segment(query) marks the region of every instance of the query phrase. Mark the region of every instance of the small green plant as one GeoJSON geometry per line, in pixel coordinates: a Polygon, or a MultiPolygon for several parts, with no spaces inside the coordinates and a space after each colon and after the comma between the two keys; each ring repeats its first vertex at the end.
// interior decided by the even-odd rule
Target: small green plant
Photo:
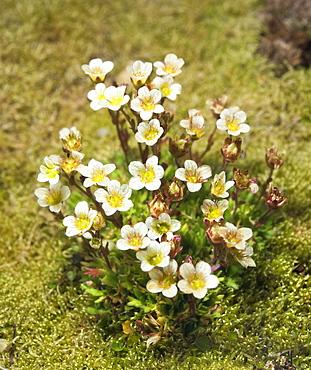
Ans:
{"type": "MultiPolygon", "coordinates": [[[[147,345],[172,338],[193,339],[199,348],[209,346],[209,338],[205,335],[208,322],[221,314],[222,286],[236,287],[241,270],[233,266],[256,267],[252,256],[258,230],[266,222],[269,215],[286,203],[286,196],[272,185],[273,174],[284,162],[273,147],[266,151],[266,162],[270,170],[267,180],[262,185],[245,169],[229,167],[243,155],[241,135],[250,131],[245,112],[236,107],[228,108],[226,95],[206,102],[216,122],[209,136],[201,110],[189,109],[187,117],[177,124],[172,114],[165,109],[167,101],[175,101],[183,88],[173,80],[181,73],[184,60],[171,53],[165,59],[154,63],[156,76],[152,80],[153,63],[137,61],[127,68],[133,87],[115,84],[108,87],[104,84],[105,76],[115,67],[111,61],[103,62],[98,58],[81,67],[97,85],[88,94],[91,108],[96,111],[107,108],[118,135],[123,153],[113,152],[114,164],[92,158],[85,165],[80,131],[75,127],[61,129],[60,134],[64,154],[46,156],[38,177],[38,182],[49,182],[50,188],[38,188],[35,192],[40,206],[46,207],[58,217],[66,228],[66,235],[73,239],[74,246],[67,252],[76,259],[75,269],[68,273],[69,280],[80,279],[86,299],[88,313],[96,316],[107,332],[121,335],[113,344],[114,351],[123,350],[125,338],[135,338],[139,333],[148,338],[147,345]],[[207,159],[207,154],[212,148],[216,132],[228,133],[221,150],[220,160],[207,159]]],[[[263,229],[269,234],[270,220],[263,229]]]]}

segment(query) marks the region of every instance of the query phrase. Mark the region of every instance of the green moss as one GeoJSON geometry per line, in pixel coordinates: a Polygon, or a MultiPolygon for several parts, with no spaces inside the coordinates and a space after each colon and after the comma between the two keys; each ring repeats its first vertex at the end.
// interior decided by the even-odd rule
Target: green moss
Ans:
{"type": "MultiPolygon", "coordinates": [[[[13,369],[167,369],[249,369],[262,366],[270,354],[282,352],[298,363],[297,368],[307,369],[310,363],[309,317],[310,313],[310,200],[309,172],[311,149],[309,144],[311,108],[310,103],[310,70],[290,71],[278,79],[274,76],[270,65],[262,56],[256,55],[261,26],[257,14],[260,6],[256,0],[223,1],[175,0],[168,2],[93,0],[89,2],[24,0],[16,2],[5,0],[0,3],[1,19],[0,63],[2,72],[1,76],[0,187],[1,220],[0,227],[0,337],[13,344],[0,354],[0,366],[13,369]],[[126,65],[136,59],[159,61],[170,51],[184,58],[186,65],[179,80],[184,90],[173,107],[176,111],[176,126],[189,107],[202,110],[212,131],[214,120],[205,107],[205,99],[227,94],[232,105],[238,105],[247,112],[251,131],[250,135],[243,137],[246,155],[244,165],[263,182],[267,175],[263,162],[265,148],[274,145],[286,153],[284,166],[277,172],[276,185],[287,190],[289,201],[283,213],[284,223],[277,226],[273,242],[255,250],[256,269],[248,269],[244,272],[238,290],[224,286],[225,297],[220,315],[206,331],[212,343],[209,350],[201,352],[193,347],[189,349],[152,348],[147,351],[143,342],[133,343],[118,354],[111,350],[111,339],[106,339],[94,320],[85,313],[85,305],[79,288],[62,276],[67,263],[61,252],[70,245],[62,229],[46,211],[38,209],[33,193],[39,164],[46,155],[59,153],[57,133],[62,127],[76,125],[83,133],[86,157],[102,160],[111,155],[111,142],[116,138],[106,112],[93,112],[89,109],[86,94],[93,86],[82,73],[79,66],[94,57],[113,60],[116,65],[112,79],[119,78],[126,65]]],[[[224,141],[220,134],[215,143],[215,149],[224,141]]],[[[212,152],[206,159],[207,163],[216,155],[212,152]]]]}

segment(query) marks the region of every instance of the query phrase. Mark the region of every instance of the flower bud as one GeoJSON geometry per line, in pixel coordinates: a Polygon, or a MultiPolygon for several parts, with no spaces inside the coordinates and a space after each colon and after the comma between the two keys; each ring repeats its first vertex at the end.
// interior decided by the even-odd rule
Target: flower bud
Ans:
{"type": "Polygon", "coordinates": [[[266,157],[265,155],[266,162],[269,168],[274,169],[278,169],[282,166],[283,162],[282,157],[283,159],[284,154],[279,155],[274,148],[268,148],[267,150],[266,157]]]}
{"type": "Polygon", "coordinates": [[[173,180],[171,183],[167,182],[164,186],[164,194],[169,198],[171,202],[174,202],[182,200],[184,195],[184,186],[180,184],[178,180],[173,180]]]}
{"type": "Polygon", "coordinates": [[[242,171],[236,168],[234,168],[233,173],[233,179],[235,182],[236,187],[241,190],[246,189],[250,186],[251,180],[249,177],[249,173],[247,169],[246,169],[242,171]]]}
{"type": "Polygon", "coordinates": [[[97,214],[94,219],[93,222],[92,226],[94,230],[99,230],[106,226],[105,220],[103,216],[100,212],[97,212],[97,214]]]}
{"type": "Polygon", "coordinates": [[[222,147],[221,151],[225,161],[232,163],[239,159],[243,151],[242,151],[241,147],[242,143],[242,138],[238,138],[234,141],[229,137],[225,139],[225,145],[222,147]]]}
{"type": "Polygon", "coordinates": [[[208,221],[206,218],[204,221],[206,228],[207,226],[206,235],[211,244],[218,244],[223,242],[224,240],[222,236],[218,233],[220,225],[218,222],[214,221],[208,221]]]}
{"type": "MultiPolygon", "coordinates": [[[[180,244],[181,244],[181,239],[182,239],[180,235],[174,235],[172,239],[168,241],[170,243],[171,247],[171,249],[169,255],[171,259],[174,259],[176,256],[183,248],[180,244]]],[[[162,240],[161,238],[161,242],[166,240],[162,240]]]]}
{"type": "Polygon", "coordinates": [[[172,154],[174,158],[179,158],[185,155],[192,144],[191,140],[187,137],[185,138],[181,137],[180,139],[173,141],[170,137],[169,144],[169,150],[171,154],[172,154]]]}
{"type": "Polygon", "coordinates": [[[271,183],[270,183],[269,187],[265,195],[266,199],[266,202],[268,206],[271,210],[275,210],[282,207],[283,206],[287,203],[287,199],[284,192],[281,192],[277,187],[273,187],[271,183]]]}
{"type": "Polygon", "coordinates": [[[169,208],[167,203],[166,203],[164,198],[162,194],[160,193],[158,194],[156,194],[151,202],[147,202],[148,208],[149,206],[150,215],[153,217],[158,218],[158,216],[162,213],[167,213],[169,212],[169,208]]]}
{"type": "Polygon", "coordinates": [[[97,238],[92,238],[89,243],[91,247],[95,249],[99,249],[101,246],[101,239],[97,238]]]}
{"type": "Polygon", "coordinates": [[[206,100],[206,104],[210,109],[214,117],[218,119],[219,117],[220,119],[220,114],[227,106],[227,101],[228,97],[225,95],[221,95],[221,97],[217,99],[214,100],[210,99],[206,100]]]}

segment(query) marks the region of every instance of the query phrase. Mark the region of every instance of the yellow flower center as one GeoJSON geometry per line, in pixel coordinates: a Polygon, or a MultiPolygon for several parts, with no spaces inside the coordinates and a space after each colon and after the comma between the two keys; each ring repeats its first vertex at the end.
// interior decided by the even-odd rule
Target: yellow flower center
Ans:
{"type": "Polygon", "coordinates": [[[99,67],[93,67],[95,68],[91,69],[91,73],[94,74],[99,75],[104,73],[104,71],[99,67]]]}
{"type": "Polygon", "coordinates": [[[155,174],[154,169],[150,167],[148,168],[140,170],[138,174],[141,179],[142,182],[145,183],[150,183],[154,181],[156,177],[155,174]]]}
{"type": "Polygon", "coordinates": [[[46,200],[49,205],[58,205],[62,200],[61,193],[59,192],[51,192],[47,195],[46,200]]]}
{"type": "Polygon", "coordinates": [[[223,214],[223,210],[222,212],[221,208],[214,208],[216,209],[212,209],[207,215],[208,216],[206,216],[208,220],[213,220],[218,218],[222,216],[223,214]]]}
{"type": "Polygon", "coordinates": [[[220,179],[218,179],[212,186],[211,192],[216,196],[218,196],[222,195],[225,191],[225,183],[220,179]]]}
{"type": "Polygon", "coordinates": [[[163,222],[162,223],[158,223],[155,228],[156,232],[160,234],[163,234],[169,232],[171,228],[170,225],[170,224],[163,222]]]}
{"type": "Polygon", "coordinates": [[[197,173],[196,170],[186,170],[185,175],[186,181],[192,183],[201,183],[200,178],[197,173]]]}
{"type": "Polygon", "coordinates": [[[143,77],[147,74],[140,71],[134,71],[133,74],[133,76],[138,77],[143,77]]]}
{"type": "Polygon", "coordinates": [[[98,169],[96,170],[92,173],[92,174],[91,178],[94,183],[97,183],[102,181],[106,178],[106,174],[102,170],[98,169]]]}
{"type": "Polygon", "coordinates": [[[122,96],[116,96],[109,100],[109,103],[114,106],[117,106],[122,104],[124,97],[122,96]]]}
{"type": "Polygon", "coordinates": [[[235,132],[239,130],[239,122],[235,120],[231,121],[227,121],[226,125],[228,129],[232,132],[235,132]]]}
{"type": "Polygon", "coordinates": [[[161,86],[160,90],[164,96],[166,96],[170,95],[171,91],[171,90],[170,86],[169,86],[165,84],[161,86]]]}
{"type": "Polygon", "coordinates": [[[174,282],[174,278],[173,275],[166,275],[164,278],[159,284],[163,289],[169,289],[174,282]]]}
{"type": "MultiPolygon", "coordinates": [[[[236,232],[232,232],[228,234],[225,239],[226,239],[227,243],[231,244],[235,244],[239,243],[242,239],[237,236],[236,232]]],[[[229,248],[230,246],[229,244],[229,246],[227,245],[229,248]]]]}
{"type": "Polygon", "coordinates": [[[155,266],[162,262],[163,257],[161,253],[158,253],[154,255],[147,258],[148,263],[153,266],[155,266]]]}
{"type": "Polygon", "coordinates": [[[112,193],[107,199],[107,200],[111,207],[115,208],[122,207],[123,203],[123,201],[124,197],[118,193],[112,193]]]}
{"type": "Polygon", "coordinates": [[[194,290],[199,290],[205,287],[205,282],[203,280],[196,278],[189,282],[190,283],[190,287],[194,290]]]}
{"type": "Polygon", "coordinates": [[[75,224],[76,228],[81,231],[85,230],[85,229],[89,228],[90,224],[90,220],[87,215],[84,215],[76,219],[75,224]]]}
{"type": "Polygon", "coordinates": [[[152,97],[149,98],[141,102],[141,108],[145,111],[154,111],[154,110],[156,106],[156,105],[152,99],[152,97]]]}
{"type": "Polygon", "coordinates": [[[203,126],[193,125],[191,123],[189,128],[192,133],[194,133],[197,138],[200,138],[205,134],[204,127],[205,126],[201,127],[203,126]]]}
{"type": "Polygon", "coordinates": [[[128,242],[130,246],[137,248],[141,246],[142,244],[142,236],[140,234],[134,233],[128,238],[128,242]]]}
{"type": "Polygon", "coordinates": [[[62,168],[66,173],[70,173],[76,170],[77,168],[81,163],[81,161],[73,158],[69,158],[62,162],[62,168]]]}
{"type": "Polygon", "coordinates": [[[175,73],[178,69],[179,68],[175,65],[170,63],[169,64],[165,64],[165,67],[162,69],[169,74],[171,74],[175,73]]]}
{"type": "Polygon", "coordinates": [[[151,128],[149,128],[145,131],[144,136],[146,140],[152,140],[157,136],[159,131],[158,130],[158,129],[152,126],[149,127],[151,128]]]}
{"type": "Polygon", "coordinates": [[[51,168],[46,168],[45,173],[48,176],[46,177],[53,178],[58,174],[58,169],[55,167],[51,168]]]}

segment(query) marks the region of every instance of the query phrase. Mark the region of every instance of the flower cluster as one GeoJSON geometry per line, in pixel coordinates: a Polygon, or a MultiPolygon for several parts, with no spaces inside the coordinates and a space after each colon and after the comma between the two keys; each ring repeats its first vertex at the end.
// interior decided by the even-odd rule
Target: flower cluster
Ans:
{"type": "MultiPolygon", "coordinates": [[[[182,73],[184,60],[173,54],[168,54],[163,61],[152,63],[138,60],[126,68],[133,86],[119,85],[105,86],[105,76],[113,70],[114,63],[97,58],[82,66],[82,70],[90,77],[95,86],[87,95],[92,110],[107,109],[114,125],[124,154],[123,164],[118,166],[103,158],[90,158],[86,163],[82,149],[82,139],[79,130],[75,127],[62,129],[59,134],[64,154],[46,156],[38,174],[37,181],[49,183],[49,188],[39,188],[35,190],[39,205],[45,207],[62,219],[66,237],[81,237],[88,252],[97,249],[98,253],[91,253],[86,260],[85,275],[92,275],[92,291],[97,298],[94,304],[107,308],[108,302],[115,315],[136,309],[151,313],[153,319],[145,319],[139,327],[143,333],[147,326],[152,332],[148,343],[156,343],[164,333],[164,328],[155,318],[160,315],[163,305],[154,302],[154,294],[162,293],[162,299],[174,299],[178,307],[186,305],[185,295],[189,297],[189,307],[180,313],[180,322],[195,312],[197,304],[208,317],[212,309],[204,298],[215,293],[220,283],[221,268],[237,262],[244,267],[255,267],[255,262],[252,258],[254,241],[252,226],[259,227],[267,215],[286,203],[285,195],[272,185],[270,176],[258,197],[257,180],[249,175],[248,170],[235,168],[230,173],[227,168],[242,156],[242,139],[238,135],[250,132],[250,126],[246,122],[246,113],[236,108],[226,108],[227,96],[208,102],[214,118],[214,126],[203,145],[196,145],[200,139],[202,143],[209,127],[201,111],[189,108],[187,116],[176,124],[172,115],[165,108],[166,99],[175,101],[183,88],[174,79],[182,73]],[[206,162],[206,154],[211,150],[216,132],[228,134],[221,149],[223,159],[221,168],[210,159],[206,162]],[[265,198],[268,211],[255,223],[256,210],[244,202],[251,197],[265,198]],[[250,215],[250,209],[254,209],[254,216],[250,215]]],[[[283,162],[273,149],[269,149],[265,159],[271,171],[279,168],[283,162]]],[[[131,332],[131,314],[121,324],[126,335],[131,332]]]]}

